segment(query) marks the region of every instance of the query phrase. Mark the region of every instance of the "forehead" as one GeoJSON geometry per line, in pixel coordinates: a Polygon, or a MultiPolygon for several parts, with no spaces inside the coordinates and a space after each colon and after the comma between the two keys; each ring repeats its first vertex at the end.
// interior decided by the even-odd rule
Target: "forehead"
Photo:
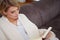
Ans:
{"type": "Polygon", "coordinates": [[[12,6],[8,8],[8,11],[13,11],[18,9],[18,7],[12,6]]]}

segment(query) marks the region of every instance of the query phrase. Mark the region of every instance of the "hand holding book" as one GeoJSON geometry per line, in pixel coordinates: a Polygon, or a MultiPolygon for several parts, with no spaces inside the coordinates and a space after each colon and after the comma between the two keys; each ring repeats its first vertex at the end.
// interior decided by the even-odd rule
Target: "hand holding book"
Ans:
{"type": "Polygon", "coordinates": [[[48,38],[51,34],[50,32],[52,28],[53,27],[49,27],[43,35],[42,38],[46,38],[48,34],[48,38]]]}

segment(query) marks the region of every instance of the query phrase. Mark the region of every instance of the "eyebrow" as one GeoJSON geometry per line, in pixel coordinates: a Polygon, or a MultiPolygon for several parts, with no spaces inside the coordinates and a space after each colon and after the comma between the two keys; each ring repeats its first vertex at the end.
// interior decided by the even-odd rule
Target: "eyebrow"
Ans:
{"type": "Polygon", "coordinates": [[[19,8],[18,8],[15,10],[9,12],[16,12],[14,11],[19,10],[19,8]]]}

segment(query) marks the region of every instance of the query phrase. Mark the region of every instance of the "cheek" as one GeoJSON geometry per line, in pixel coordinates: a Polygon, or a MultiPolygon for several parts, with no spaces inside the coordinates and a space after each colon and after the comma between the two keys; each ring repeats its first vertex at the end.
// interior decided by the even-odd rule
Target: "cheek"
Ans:
{"type": "Polygon", "coordinates": [[[7,17],[15,19],[18,18],[19,11],[17,11],[13,13],[9,12],[7,12],[7,17]]]}
{"type": "Polygon", "coordinates": [[[7,17],[12,18],[13,16],[14,15],[8,12],[7,15],[7,17]]]}
{"type": "Polygon", "coordinates": [[[7,15],[8,16],[14,16],[12,14],[8,12],[7,15]]]}
{"type": "Polygon", "coordinates": [[[17,14],[13,14],[9,13],[8,16],[9,18],[16,19],[18,18],[18,15],[17,14]]]}
{"type": "Polygon", "coordinates": [[[10,15],[6,16],[11,19],[15,19],[14,20],[18,19],[18,16],[10,15]]]}

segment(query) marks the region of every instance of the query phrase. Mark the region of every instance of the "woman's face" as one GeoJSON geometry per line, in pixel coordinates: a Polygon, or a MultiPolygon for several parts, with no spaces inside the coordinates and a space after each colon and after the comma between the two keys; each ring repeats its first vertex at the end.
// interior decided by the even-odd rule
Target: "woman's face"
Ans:
{"type": "Polygon", "coordinates": [[[8,8],[7,12],[5,12],[6,17],[12,19],[18,19],[19,9],[18,7],[10,6],[12,7],[8,8]]]}

